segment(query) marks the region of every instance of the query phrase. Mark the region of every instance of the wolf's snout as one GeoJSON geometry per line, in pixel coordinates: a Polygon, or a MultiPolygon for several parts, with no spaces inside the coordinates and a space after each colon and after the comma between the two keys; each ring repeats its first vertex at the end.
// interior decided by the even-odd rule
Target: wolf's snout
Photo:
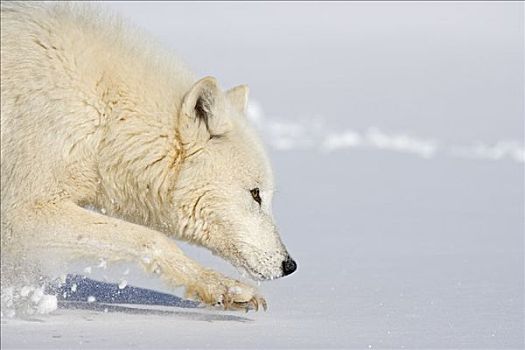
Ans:
{"type": "Polygon", "coordinates": [[[284,260],[282,264],[282,268],[283,276],[286,276],[293,273],[297,268],[297,264],[296,263],[292,258],[288,256],[286,260],[284,260]]]}

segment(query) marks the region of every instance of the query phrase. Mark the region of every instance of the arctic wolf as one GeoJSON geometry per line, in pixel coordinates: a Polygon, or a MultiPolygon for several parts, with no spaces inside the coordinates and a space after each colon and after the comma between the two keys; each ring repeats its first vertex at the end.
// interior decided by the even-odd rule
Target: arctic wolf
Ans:
{"type": "Polygon", "coordinates": [[[185,66],[148,40],[138,39],[142,34],[125,27],[119,19],[96,14],[94,10],[81,5],[16,3],[1,2],[1,166],[2,278],[46,252],[69,259],[85,258],[135,262],[175,286],[185,286],[187,296],[211,305],[220,305],[228,309],[256,309],[267,304],[254,288],[204,267],[184,255],[171,238],[181,239],[207,248],[258,280],[275,279],[294,272],[296,265],[281,241],[271,215],[273,183],[269,162],[259,140],[245,118],[248,88],[241,85],[224,92],[212,76],[197,80],[185,66]]]}

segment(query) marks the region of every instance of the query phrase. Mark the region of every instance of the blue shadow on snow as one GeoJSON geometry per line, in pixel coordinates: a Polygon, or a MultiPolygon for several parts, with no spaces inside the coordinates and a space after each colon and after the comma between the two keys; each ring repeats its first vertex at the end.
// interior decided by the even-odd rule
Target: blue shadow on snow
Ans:
{"type": "Polygon", "coordinates": [[[52,292],[56,294],[58,301],[77,302],[86,302],[89,297],[94,297],[97,303],[116,304],[131,304],[150,305],[171,306],[183,308],[194,308],[198,307],[199,303],[194,301],[188,300],[169,294],[147,289],[130,286],[126,286],[121,289],[118,284],[112,283],[108,283],[94,280],[78,275],[68,275],[65,282],[59,287],[52,288],[52,292]]]}

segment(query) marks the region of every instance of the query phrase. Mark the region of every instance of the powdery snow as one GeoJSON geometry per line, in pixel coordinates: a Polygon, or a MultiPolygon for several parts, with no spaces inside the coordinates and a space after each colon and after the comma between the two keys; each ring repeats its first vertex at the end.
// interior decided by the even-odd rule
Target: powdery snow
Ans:
{"type": "Polygon", "coordinates": [[[412,133],[395,131],[385,131],[375,126],[371,126],[362,131],[351,129],[334,131],[335,126],[327,125],[324,119],[320,117],[303,119],[301,122],[267,117],[258,101],[251,101],[247,110],[248,116],[252,122],[261,132],[267,143],[274,149],[279,151],[310,150],[321,152],[332,152],[356,149],[393,152],[416,155],[425,159],[429,159],[439,155],[450,157],[467,158],[479,160],[508,160],[520,163],[525,162],[525,147],[523,143],[517,140],[499,140],[495,142],[485,142],[478,140],[469,141],[464,144],[448,144],[442,141],[438,137],[428,138],[417,136],[412,133]]]}
{"type": "Polygon", "coordinates": [[[38,303],[37,310],[38,313],[42,314],[46,314],[54,311],[57,310],[57,297],[54,295],[42,295],[38,303]]]}
{"type": "MultiPolygon", "coordinates": [[[[342,160],[340,154],[319,155],[286,152],[273,155],[280,190],[274,208],[283,239],[298,264],[298,271],[286,278],[262,283],[259,289],[268,302],[268,312],[248,313],[228,312],[183,306],[102,303],[98,301],[59,302],[59,309],[47,315],[32,314],[32,321],[2,316],[2,348],[162,348],[375,348],[523,348],[523,203],[520,198],[523,187],[520,167],[516,163],[472,162],[455,159],[437,158],[429,162],[416,157],[378,157],[380,153],[356,154],[345,160],[347,168],[336,167],[342,160]],[[311,180],[317,178],[330,178],[313,186],[311,180]],[[309,169],[309,177],[300,176],[302,169],[309,169]]],[[[184,250],[200,262],[234,276],[238,276],[234,268],[202,249],[183,245],[184,250]]],[[[123,292],[135,285],[166,291],[171,290],[153,277],[141,275],[139,267],[129,266],[126,289],[117,289],[123,292]]],[[[89,277],[102,279],[103,274],[115,282],[121,280],[128,267],[108,265],[108,270],[95,269],[89,277]]]]}
{"type": "Polygon", "coordinates": [[[124,289],[127,285],[127,281],[123,279],[119,282],[118,287],[120,289],[124,289]]]}
{"type": "Polygon", "coordinates": [[[1,294],[2,318],[22,317],[22,318],[31,316],[37,314],[47,314],[57,310],[57,298],[55,295],[45,294],[43,286],[31,286],[27,285],[19,288],[2,286],[1,294]]]}

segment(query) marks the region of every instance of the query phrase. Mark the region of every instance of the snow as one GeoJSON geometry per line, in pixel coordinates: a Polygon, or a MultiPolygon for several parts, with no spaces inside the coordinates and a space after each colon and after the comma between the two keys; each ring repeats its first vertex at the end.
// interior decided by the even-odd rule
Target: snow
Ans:
{"type": "Polygon", "coordinates": [[[54,295],[42,295],[38,303],[38,305],[37,312],[41,314],[47,314],[57,310],[57,297],[54,295]]]}
{"type": "MultiPolygon", "coordinates": [[[[335,166],[342,158],[336,153],[322,156],[305,152],[272,153],[280,189],[274,208],[283,239],[298,264],[298,271],[287,278],[261,283],[259,289],[270,305],[267,312],[236,313],[190,307],[144,305],[124,301],[114,304],[100,301],[59,303],[59,309],[49,315],[32,316],[32,320],[2,318],[2,348],[40,347],[45,348],[68,348],[80,346],[94,348],[302,348],[310,347],[371,348],[523,348],[523,235],[522,169],[515,163],[437,159],[430,162],[417,157],[399,154],[394,157],[377,152],[354,152],[345,160],[349,166],[343,170],[335,166]],[[302,169],[310,169],[309,178],[301,177],[302,169]],[[336,200],[339,205],[319,206],[336,200]],[[316,181],[317,186],[309,186],[310,181],[316,181]],[[319,169],[328,169],[325,175],[319,169]]],[[[236,277],[234,268],[203,250],[186,246],[182,248],[199,261],[236,277]]],[[[136,267],[129,266],[127,291],[134,284],[165,291],[171,291],[151,276],[142,275],[136,267]]],[[[109,278],[117,282],[125,269],[108,264],[109,278]]],[[[77,294],[86,288],[79,285],[77,294]]],[[[97,277],[96,270],[89,278],[97,277]]]]}
{"type": "Polygon", "coordinates": [[[121,289],[124,289],[127,285],[127,281],[123,279],[119,282],[118,286],[120,290],[121,289]]]}
{"type": "Polygon", "coordinates": [[[435,137],[431,138],[425,138],[405,132],[393,131],[384,131],[375,126],[370,126],[362,131],[348,129],[341,131],[334,131],[335,127],[328,125],[326,121],[320,118],[306,119],[300,122],[266,116],[258,102],[253,100],[248,107],[248,117],[257,128],[266,136],[266,140],[272,148],[279,151],[302,150],[308,150],[331,153],[332,152],[360,148],[402,153],[417,155],[425,159],[429,159],[439,155],[453,157],[486,160],[497,160],[514,161],[520,163],[525,162],[525,147],[521,141],[504,139],[489,143],[477,141],[466,144],[449,144],[435,137]]]}
{"type": "Polygon", "coordinates": [[[36,286],[26,285],[19,288],[2,286],[2,317],[12,318],[15,317],[28,317],[37,314],[47,314],[57,310],[57,295],[46,294],[43,286],[36,286]]]}
{"type": "MultiPolygon", "coordinates": [[[[524,348],[524,180],[522,46],[523,4],[441,3],[410,4],[362,3],[305,4],[115,3],[111,4],[185,55],[200,75],[216,74],[225,88],[248,81],[254,93],[247,113],[269,147],[277,183],[273,211],[283,240],[298,265],[298,271],[284,278],[261,283],[257,288],[268,302],[268,312],[230,312],[204,308],[182,299],[182,289],[173,290],[131,264],[101,266],[99,262],[80,262],[71,269],[78,276],[69,278],[54,301],[39,285],[17,290],[2,287],[2,305],[23,295],[33,312],[22,317],[11,308],[2,309],[1,349],[28,348],[57,349],[86,348],[98,349],[227,348],[478,348],[495,349],[524,348]],[[139,293],[138,287],[169,294],[139,293]],[[188,39],[188,23],[195,23],[193,36],[188,39]],[[114,282],[109,286],[91,280],[114,282]]],[[[240,279],[235,268],[204,250],[180,243],[184,251],[204,265],[240,279]]]]}
{"type": "Polygon", "coordinates": [[[102,269],[106,269],[107,267],[107,261],[103,259],[100,259],[99,265],[96,267],[102,269]]]}

